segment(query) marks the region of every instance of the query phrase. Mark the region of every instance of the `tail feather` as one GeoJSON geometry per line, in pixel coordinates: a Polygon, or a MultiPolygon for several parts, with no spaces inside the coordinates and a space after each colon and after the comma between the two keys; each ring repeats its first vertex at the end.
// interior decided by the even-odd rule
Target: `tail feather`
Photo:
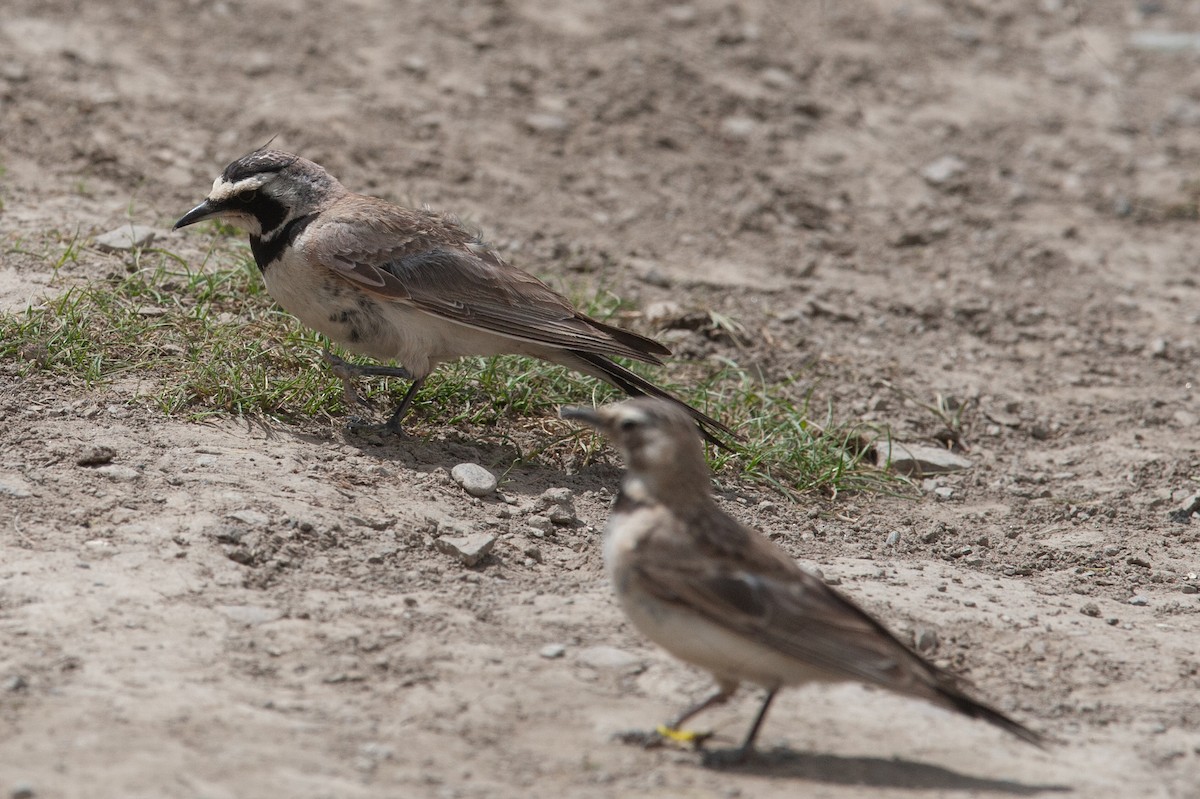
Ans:
{"type": "Polygon", "coordinates": [[[641,353],[640,360],[657,365],[664,363],[657,356],[671,354],[671,350],[656,340],[588,317],[587,320],[591,325],[605,333],[621,344],[641,353]]]}
{"type": "Polygon", "coordinates": [[[570,353],[583,363],[575,367],[608,382],[631,396],[651,396],[664,399],[676,404],[686,410],[696,421],[702,436],[711,443],[728,451],[735,451],[733,446],[715,435],[713,431],[717,431],[737,440],[741,439],[729,427],[686,403],[668,392],[606,357],[596,354],[575,350],[570,353]]]}
{"type": "Polygon", "coordinates": [[[1042,735],[1028,728],[1001,712],[985,704],[967,696],[955,688],[943,686],[939,692],[943,701],[950,707],[970,717],[980,719],[996,726],[1033,745],[1043,749],[1047,741],[1042,735]]]}

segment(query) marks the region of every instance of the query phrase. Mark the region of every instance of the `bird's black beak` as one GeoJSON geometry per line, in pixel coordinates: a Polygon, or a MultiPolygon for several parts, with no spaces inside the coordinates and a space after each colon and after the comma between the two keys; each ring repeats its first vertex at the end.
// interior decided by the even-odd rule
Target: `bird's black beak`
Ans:
{"type": "Polygon", "coordinates": [[[173,226],[174,230],[199,222],[216,215],[221,209],[217,207],[207,199],[206,199],[179,219],[173,226]]]}
{"type": "Polygon", "coordinates": [[[607,426],[607,421],[603,415],[598,409],[579,406],[562,406],[559,410],[560,418],[577,421],[599,431],[604,431],[607,426]]]}

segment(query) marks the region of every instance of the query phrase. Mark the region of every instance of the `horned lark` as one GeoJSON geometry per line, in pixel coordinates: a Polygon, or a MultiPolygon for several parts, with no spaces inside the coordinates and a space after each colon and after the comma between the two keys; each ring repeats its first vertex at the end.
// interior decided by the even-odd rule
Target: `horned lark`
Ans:
{"type": "Polygon", "coordinates": [[[622,453],[628,469],[609,519],[604,544],[605,563],[622,609],[642,633],[677,657],[713,673],[717,692],[657,730],[660,736],[686,741],[692,734],[680,731],[683,724],[700,711],[726,701],[744,680],[766,688],[767,695],[738,753],[739,759],[750,753],[770,703],[779,689],[812,681],[860,681],[926,700],[990,722],[1031,743],[1040,744],[1042,737],[1000,712],[965,695],[953,676],[922,659],[858,606],[801,567],[776,544],[725,514],[710,495],[710,474],[694,427],[679,409],[649,397],[598,408],[562,408],[561,416],[585,423],[607,435],[622,453]]]}
{"type": "Polygon", "coordinates": [[[403,366],[359,366],[325,353],[353,400],[352,378],[381,374],[411,379],[412,385],[384,427],[396,432],[425,378],[442,362],[469,355],[517,354],[537,357],[607,381],[629,394],[659,396],[684,408],[710,438],[712,430],[733,436],[724,424],[691,407],[610,359],[616,355],[659,365],[670,350],[652,339],[600,322],[576,311],[568,300],[532,276],[504,262],[497,253],[450,215],[401,207],[384,200],[352,193],[318,164],[293,154],[262,148],[229,164],[215,181],[208,197],[176,222],[175,229],[220,216],[249,232],[252,251],[270,295],[305,324],[354,352],[379,360],[394,360],[403,366]]]}

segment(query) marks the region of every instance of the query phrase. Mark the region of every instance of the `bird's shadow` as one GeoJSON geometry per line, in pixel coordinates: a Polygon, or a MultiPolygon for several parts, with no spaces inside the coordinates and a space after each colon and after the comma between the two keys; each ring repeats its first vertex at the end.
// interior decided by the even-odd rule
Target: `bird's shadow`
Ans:
{"type": "Polygon", "coordinates": [[[1060,785],[1028,784],[1009,780],[981,778],[959,773],[939,766],[905,760],[799,752],[785,747],[759,751],[742,761],[738,761],[739,749],[705,751],[702,763],[704,767],[725,772],[777,778],[801,779],[832,784],[919,790],[944,790],[1003,793],[1018,796],[1029,796],[1042,793],[1060,793],[1074,790],[1070,786],[1060,785]]]}

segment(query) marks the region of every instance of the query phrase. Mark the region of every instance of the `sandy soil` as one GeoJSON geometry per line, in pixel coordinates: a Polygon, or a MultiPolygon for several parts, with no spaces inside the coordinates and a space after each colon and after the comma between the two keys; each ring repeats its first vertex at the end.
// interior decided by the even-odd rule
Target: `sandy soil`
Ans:
{"type": "MultiPolygon", "coordinates": [[[[320,161],[355,190],[452,209],[483,228],[514,262],[568,289],[606,285],[642,308],[662,299],[730,315],[747,325],[753,344],[676,334],[680,358],[730,357],[776,378],[797,372],[844,419],[886,423],[907,441],[934,438],[943,427],[921,404],[942,395],[962,401],[971,471],[926,483],[920,500],[857,495],[790,506],[765,493],[730,485],[724,500],[907,635],[935,630],[934,658],[974,681],[980,694],[1058,741],[1042,753],[982,724],[856,687],[794,691],[776,705],[762,737],[765,756],[738,771],[707,768],[695,752],[635,749],[612,741],[614,731],[651,726],[708,689],[705,676],[671,662],[624,624],[601,575],[597,542],[619,471],[610,460],[568,474],[533,464],[506,472],[502,499],[470,500],[446,476],[459,460],[504,467],[502,434],[361,445],[326,425],[195,424],[164,417],[132,399],[128,380],[86,395],[0,366],[0,794],[43,797],[948,796],[1061,794],[1088,797],[1200,796],[1199,523],[1172,516],[1199,487],[1196,371],[1200,310],[1196,248],[1200,83],[1193,49],[1146,49],[1144,31],[1200,31],[1196,4],[990,0],[851,3],[490,0],[292,3],[7,0],[0,15],[1,308],[18,309],[50,291],[122,269],[122,257],[88,249],[56,275],[26,248],[55,232],[91,236],[133,221],[163,228],[200,198],[223,163],[268,139],[320,161]],[[579,522],[536,539],[521,517],[547,487],[573,489],[579,522]],[[431,544],[439,533],[467,526],[501,536],[490,560],[469,570],[431,544]],[[116,450],[108,468],[75,464],[95,444],[116,450]]],[[[758,698],[753,693],[708,717],[720,749],[740,739],[758,698]]],[[[198,262],[205,237],[189,230],[158,242],[198,262]]]]}

